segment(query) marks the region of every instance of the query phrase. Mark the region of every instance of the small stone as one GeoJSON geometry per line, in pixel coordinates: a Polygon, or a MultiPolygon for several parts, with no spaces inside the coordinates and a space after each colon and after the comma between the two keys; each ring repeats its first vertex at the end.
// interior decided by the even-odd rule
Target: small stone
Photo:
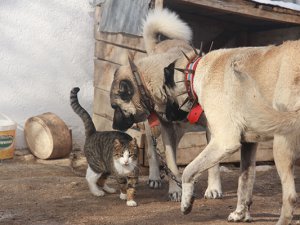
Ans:
{"type": "Polygon", "coordinates": [[[28,155],[17,156],[16,158],[17,160],[26,161],[34,161],[35,160],[35,156],[34,156],[31,154],[26,154],[28,155]]]}
{"type": "Polygon", "coordinates": [[[14,151],[14,155],[17,156],[22,156],[26,155],[31,154],[29,150],[27,149],[17,149],[14,151]]]}

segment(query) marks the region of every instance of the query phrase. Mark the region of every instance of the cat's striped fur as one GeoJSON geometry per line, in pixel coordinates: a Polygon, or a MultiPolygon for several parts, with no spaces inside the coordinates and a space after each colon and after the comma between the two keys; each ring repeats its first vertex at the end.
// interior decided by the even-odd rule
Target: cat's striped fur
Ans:
{"type": "Polygon", "coordinates": [[[97,196],[103,196],[104,192],[113,193],[116,191],[108,186],[104,183],[109,175],[113,175],[120,185],[121,192],[120,197],[122,199],[127,199],[127,205],[132,206],[136,206],[136,202],[134,201],[135,189],[138,177],[138,167],[137,169],[138,161],[138,148],[136,143],[136,139],[125,133],[117,131],[97,131],[89,114],[79,103],[77,95],[80,89],[76,87],[71,90],[70,97],[70,103],[73,110],[82,120],[84,124],[86,138],[84,148],[84,152],[89,166],[87,170],[86,176],[91,192],[97,196]]]}

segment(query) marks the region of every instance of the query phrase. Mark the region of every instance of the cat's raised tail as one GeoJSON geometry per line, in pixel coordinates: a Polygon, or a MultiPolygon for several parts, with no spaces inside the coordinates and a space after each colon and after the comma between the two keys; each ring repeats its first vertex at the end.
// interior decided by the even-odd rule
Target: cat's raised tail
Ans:
{"type": "Polygon", "coordinates": [[[86,137],[89,137],[96,132],[96,129],[92,120],[92,119],[89,114],[79,103],[78,99],[77,94],[80,90],[80,88],[76,87],[75,87],[71,90],[70,95],[70,103],[73,110],[82,120],[84,124],[85,129],[85,133],[86,137]]]}

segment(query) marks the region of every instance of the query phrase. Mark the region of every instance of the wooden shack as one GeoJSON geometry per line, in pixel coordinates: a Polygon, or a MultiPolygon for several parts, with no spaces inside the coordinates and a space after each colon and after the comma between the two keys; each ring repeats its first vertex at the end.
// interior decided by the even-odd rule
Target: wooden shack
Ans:
{"type": "MultiPolygon", "coordinates": [[[[254,1],[246,0],[152,0],[148,7],[166,7],[178,13],[180,17],[188,23],[192,28],[194,33],[193,43],[197,48],[202,41],[204,44],[204,50],[207,51],[212,41],[214,42],[214,49],[245,46],[259,46],[273,44],[279,44],[286,40],[294,40],[300,38],[300,12],[293,10],[270,4],[262,4],[254,1]]],[[[109,92],[114,73],[119,66],[127,63],[129,53],[136,59],[146,56],[143,40],[141,36],[131,35],[124,33],[113,33],[103,32],[99,30],[99,25],[103,8],[100,4],[95,11],[95,51],[94,84],[94,108],[93,119],[98,130],[112,130],[112,123],[113,111],[110,105],[109,92]]],[[[205,133],[201,132],[195,133],[187,133],[180,143],[176,162],[180,165],[187,165],[206,145],[205,133]]],[[[135,127],[127,131],[132,135],[138,138],[141,151],[141,163],[147,165],[143,129],[135,127]]],[[[272,142],[266,142],[259,145],[260,149],[257,154],[257,161],[272,161],[272,142]]],[[[224,162],[234,162],[239,161],[239,153],[224,162]]]]}

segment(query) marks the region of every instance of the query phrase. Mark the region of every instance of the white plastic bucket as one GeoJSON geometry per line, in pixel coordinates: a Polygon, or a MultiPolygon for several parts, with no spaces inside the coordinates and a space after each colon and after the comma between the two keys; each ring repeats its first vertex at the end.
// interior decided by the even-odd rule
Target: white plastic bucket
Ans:
{"type": "Polygon", "coordinates": [[[6,159],[13,158],[15,147],[15,139],[17,126],[16,122],[15,122],[11,120],[7,117],[2,114],[1,113],[2,117],[0,120],[0,159],[6,159]],[[4,120],[3,118],[4,116],[4,120]]]}

